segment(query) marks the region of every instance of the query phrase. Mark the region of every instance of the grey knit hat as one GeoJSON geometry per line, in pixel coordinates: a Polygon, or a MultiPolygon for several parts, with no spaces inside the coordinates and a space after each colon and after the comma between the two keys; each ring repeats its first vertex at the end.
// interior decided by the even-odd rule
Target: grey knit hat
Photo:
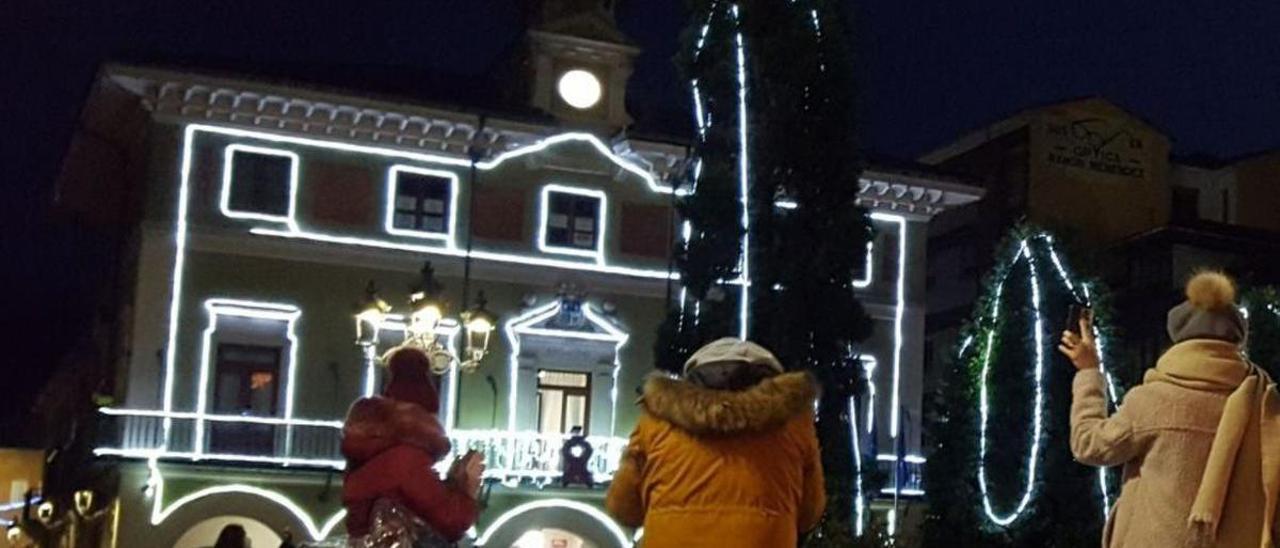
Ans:
{"type": "Polygon", "coordinates": [[[1186,288],[1187,300],[1171,309],[1166,320],[1168,333],[1174,344],[1193,339],[1212,339],[1242,345],[1246,339],[1248,328],[1247,321],[1235,303],[1236,289],[1234,282],[1223,273],[1209,271],[1196,274],[1188,282],[1186,288]]]}

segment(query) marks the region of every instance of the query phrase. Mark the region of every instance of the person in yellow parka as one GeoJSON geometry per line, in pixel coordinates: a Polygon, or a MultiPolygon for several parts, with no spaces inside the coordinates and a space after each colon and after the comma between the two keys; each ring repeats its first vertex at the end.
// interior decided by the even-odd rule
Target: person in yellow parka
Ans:
{"type": "Polygon", "coordinates": [[[646,381],[640,401],[641,416],[607,494],[608,511],[624,525],[644,528],[643,544],[646,548],[751,547],[771,548],[795,546],[800,534],[816,526],[825,508],[823,474],[814,423],[814,407],[819,389],[807,373],[786,373],[772,353],[752,342],[725,337],[700,349],[686,362],[681,380],[655,374],[646,381]]]}

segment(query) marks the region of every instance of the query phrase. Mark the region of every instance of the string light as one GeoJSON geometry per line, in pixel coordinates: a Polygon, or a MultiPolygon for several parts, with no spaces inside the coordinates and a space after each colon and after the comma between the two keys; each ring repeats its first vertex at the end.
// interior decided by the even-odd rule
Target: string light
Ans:
{"type": "Polygon", "coordinates": [[[990,318],[992,327],[988,333],[983,359],[980,392],[980,441],[979,480],[985,512],[992,521],[1004,527],[1016,520],[1030,502],[1035,482],[1042,431],[1043,391],[1043,340],[1039,284],[1034,260],[1027,242],[1024,238],[1020,243],[1013,264],[1023,257],[1028,261],[1029,273],[1032,289],[1032,297],[1035,320],[1036,361],[1035,372],[1035,399],[1033,415],[1033,431],[1028,460],[1026,486],[1016,508],[1007,515],[1001,516],[994,511],[989,490],[989,483],[986,472],[986,457],[988,450],[987,436],[989,413],[989,399],[988,380],[990,372],[990,359],[994,344],[995,326],[998,322],[1000,302],[1009,271],[997,285],[990,318]]]}
{"type": "MultiPolygon", "coordinates": [[[[1016,520],[1029,504],[1033,495],[1042,439],[1044,406],[1044,328],[1041,310],[1041,282],[1032,242],[1042,241],[1062,285],[1077,299],[1087,303],[1092,301],[1088,283],[1077,284],[1073,282],[1054,246],[1053,237],[1042,233],[1022,240],[1006,267],[1004,275],[996,285],[988,321],[990,327],[985,338],[980,381],[980,460],[978,473],[985,513],[996,524],[1006,526],[1016,520]],[[1026,485],[1016,507],[1008,514],[1000,515],[995,511],[991,499],[985,465],[988,446],[987,429],[989,416],[988,383],[991,359],[1004,286],[1014,266],[1024,258],[1028,263],[1035,325],[1036,365],[1032,439],[1028,457],[1026,485]]],[[[1105,338],[1096,325],[1092,328],[1100,356],[1100,371],[1106,380],[1108,401],[1114,405],[1117,400],[1115,384],[1105,365],[1105,338]]],[[[1098,468],[1098,479],[1104,515],[1109,511],[1110,501],[1105,468],[1098,468]]],[[[975,340],[971,335],[963,341],[959,349],[962,357],[975,340]]]]}
{"type": "MultiPolygon", "coordinates": [[[[248,218],[286,224],[287,230],[254,227],[249,231],[253,234],[402,251],[474,258],[482,260],[657,279],[679,279],[676,275],[660,270],[593,264],[479,250],[468,253],[448,247],[415,245],[375,239],[338,236],[302,230],[295,220],[298,164],[296,152],[233,143],[225,149],[222,197],[222,213],[231,218],[248,218]],[[232,157],[237,150],[282,155],[291,158],[290,204],[287,216],[247,217],[229,208],[229,192],[232,176],[232,157]]],[[[190,201],[190,182],[194,158],[194,143],[197,132],[253,139],[280,144],[298,145],[458,167],[470,167],[470,159],[406,151],[203,124],[188,124],[184,130],[183,149],[175,226],[175,257],[172,277],[164,371],[163,410],[172,412],[184,275],[190,201]]],[[[685,193],[658,183],[652,174],[617,155],[595,136],[587,133],[571,132],[549,137],[534,144],[502,153],[487,161],[475,163],[476,169],[491,170],[510,160],[537,153],[557,144],[569,142],[587,143],[620,168],[640,177],[653,192],[681,195],[685,193]]],[[[163,435],[166,447],[171,436],[172,421],[166,417],[163,424],[163,435]]]]}
{"type": "Polygon", "coordinates": [[[285,383],[286,404],[285,409],[286,430],[285,441],[285,455],[290,454],[292,432],[287,420],[292,419],[298,343],[295,331],[296,321],[302,313],[293,305],[234,299],[214,298],[205,301],[204,306],[209,317],[208,326],[203,332],[199,375],[197,389],[197,414],[194,427],[193,452],[197,457],[204,452],[204,415],[208,413],[207,405],[210,357],[213,350],[213,335],[217,331],[219,315],[286,322],[286,336],[289,348],[289,361],[285,383]]]}
{"type": "MultiPolygon", "coordinates": [[[[748,339],[750,324],[749,312],[751,279],[750,260],[750,211],[749,188],[750,184],[749,173],[749,156],[747,104],[747,81],[744,38],[740,31],[735,34],[738,90],[739,180],[740,199],[742,208],[741,217],[743,232],[741,243],[741,267],[740,278],[742,285],[739,303],[739,339],[748,339]]],[[[731,10],[735,23],[739,23],[739,6],[733,3],[731,10]]]]}
{"type": "Polygon", "coordinates": [[[850,432],[852,443],[852,450],[855,460],[855,535],[860,537],[864,532],[864,524],[865,500],[862,483],[862,459],[857,425],[858,421],[856,398],[850,397],[848,401],[850,432]]]}
{"type": "Polygon", "coordinates": [[[182,497],[175,501],[167,507],[163,507],[164,479],[159,468],[156,457],[152,456],[147,462],[151,477],[148,480],[148,485],[154,488],[153,503],[150,521],[153,526],[158,526],[175,512],[184,506],[210,496],[234,493],[260,497],[283,508],[291,514],[304,526],[314,541],[324,541],[347,515],[345,510],[338,511],[322,524],[317,525],[310,515],[291,499],[280,493],[254,486],[242,484],[228,484],[205,488],[182,497]]]}
{"type": "Polygon", "coordinates": [[[222,183],[220,195],[220,209],[224,216],[231,218],[282,223],[291,226],[296,226],[295,220],[299,173],[299,159],[296,153],[285,150],[239,144],[231,144],[224,149],[224,161],[222,183]],[[264,214],[259,212],[234,210],[231,206],[231,197],[234,178],[235,155],[241,152],[264,155],[285,157],[290,160],[288,201],[285,215],[264,214]]]}
{"type": "MultiPolygon", "coordinates": [[[[604,256],[604,245],[607,229],[607,195],[601,190],[557,184],[549,184],[542,187],[541,192],[538,239],[537,244],[540,251],[548,253],[554,253],[591,258],[598,264],[603,265],[605,261],[604,256]],[[550,209],[552,193],[558,193],[589,197],[599,200],[598,220],[593,228],[599,228],[595,237],[596,249],[583,249],[574,247],[553,245],[547,241],[550,218],[550,209]]],[[[572,234],[575,227],[567,227],[572,234]]]]}

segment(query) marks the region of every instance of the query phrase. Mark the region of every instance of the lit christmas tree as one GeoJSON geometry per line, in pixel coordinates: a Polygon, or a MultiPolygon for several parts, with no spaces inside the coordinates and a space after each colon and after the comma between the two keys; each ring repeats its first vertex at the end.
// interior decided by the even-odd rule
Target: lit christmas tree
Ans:
{"type": "Polygon", "coordinates": [[[931,545],[978,546],[1092,546],[1099,540],[1106,510],[1116,493],[1115,474],[1075,463],[1069,447],[1069,414],[1074,368],[1055,350],[1072,304],[1091,305],[1113,406],[1121,395],[1108,365],[1116,363],[1107,295],[1096,284],[1073,276],[1051,235],[1030,227],[1017,227],[998,248],[995,269],[987,279],[985,294],[977,304],[940,394],[930,405],[934,446],[924,473],[931,506],[926,522],[926,542],[931,545]]]}
{"type": "Polygon", "coordinates": [[[811,544],[849,546],[855,534],[856,470],[850,434],[849,398],[854,394],[862,367],[856,359],[856,344],[870,335],[871,323],[853,293],[852,281],[863,259],[871,230],[866,212],[856,206],[861,165],[856,158],[854,85],[850,44],[841,3],[817,0],[724,2],[701,0],[692,2],[695,22],[687,34],[689,49],[680,61],[693,93],[698,137],[687,195],[679,201],[687,237],[676,259],[684,289],[662,328],[657,345],[660,367],[677,372],[686,356],[702,344],[723,336],[750,338],[773,350],[787,367],[812,371],[824,388],[817,422],[827,479],[828,511],[811,544]]]}

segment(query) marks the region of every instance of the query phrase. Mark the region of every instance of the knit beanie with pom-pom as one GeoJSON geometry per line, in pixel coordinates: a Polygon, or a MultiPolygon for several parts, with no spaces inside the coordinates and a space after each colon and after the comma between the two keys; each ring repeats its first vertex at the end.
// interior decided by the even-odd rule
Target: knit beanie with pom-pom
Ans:
{"type": "Polygon", "coordinates": [[[1198,273],[1189,280],[1186,286],[1187,300],[1170,310],[1167,317],[1167,328],[1169,336],[1175,344],[1192,339],[1208,339],[1224,341],[1240,345],[1244,343],[1248,330],[1247,321],[1236,304],[1236,286],[1228,276],[1219,272],[1208,271],[1198,273]]]}

